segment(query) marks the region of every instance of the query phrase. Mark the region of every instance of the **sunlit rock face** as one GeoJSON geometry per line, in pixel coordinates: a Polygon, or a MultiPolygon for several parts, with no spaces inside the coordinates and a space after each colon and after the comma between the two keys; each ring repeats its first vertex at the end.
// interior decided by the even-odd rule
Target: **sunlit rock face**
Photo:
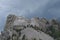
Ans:
{"type": "Polygon", "coordinates": [[[17,17],[14,22],[14,25],[25,25],[25,26],[29,25],[29,21],[30,23],[29,19],[22,17],[17,17]]]}
{"type": "Polygon", "coordinates": [[[48,37],[50,36],[46,34],[41,31],[40,32],[36,32],[38,31],[33,29],[33,28],[27,28],[21,31],[21,36],[22,38],[25,34],[25,38],[28,40],[35,40],[33,39],[40,40],[53,40],[53,38],[52,37],[48,37]]]}
{"type": "Polygon", "coordinates": [[[34,18],[32,18],[31,21],[31,25],[39,27],[39,25],[40,19],[36,17],[34,18]]]}
{"type": "MultiPolygon", "coordinates": [[[[26,27],[30,25],[34,26],[32,27],[37,27],[41,29],[45,29],[42,31],[46,31],[46,26],[47,20],[45,18],[41,18],[41,20],[39,17],[31,18],[33,19],[28,19],[24,17],[20,16],[10,15],[7,17],[6,27],[4,27],[8,29],[12,28],[12,26],[26,26],[26,27]],[[9,27],[8,28],[8,26],[9,26],[9,27]]],[[[21,28],[22,28],[23,27],[21,27],[21,28]]]]}
{"type": "Polygon", "coordinates": [[[43,19],[41,19],[37,17],[30,19],[28,19],[24,17],[13,15],[10,14],[7,18],[6,24],[4,30],[4,32],[3,30],[0,36],[0,39],[3,40],[55,40],[47,34],[44,33],[46,30],[46,26],[45,28],[47,20],[43,19]],[[44,32],[41,31],[41,29],[44,31],[44,32]]]}
{"type": "Polygon", "coordinates": [[[43,30],[44,31],[46,31],[46,26],[48,25],[47,21],[48,22],[45,18],[42,18],[36,17],[31,19],[31,23],[30,24],[34,26],[35,28],[35,26],[43,30]]]}

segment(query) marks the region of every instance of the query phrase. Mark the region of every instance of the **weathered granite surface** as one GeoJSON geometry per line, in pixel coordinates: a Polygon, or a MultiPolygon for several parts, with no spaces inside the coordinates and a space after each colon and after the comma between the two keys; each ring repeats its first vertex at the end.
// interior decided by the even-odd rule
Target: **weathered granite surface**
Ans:
{"type": "Polygon", "coordinates": [[[55,40],[51,36],[48,35],[49,34],[43,33],[47,31],[46,29],[47,29],[47,26],[49,26],[49,24],[47,23],[48,21],[45,18],[41,18],[42,19],[38,18],[38,17],[32,18],[32,19],[28,19],[24,17],[13,15],[12,14],[8,15],[7,19],[6,24],[4,28],[4,31],[1,32],[1,34],[0,34],[0,40],[55,40]],[[41,30],[43,30],[41,31],[41,30]],[[43,31],[43,32],[42,32],[43,31]]]}

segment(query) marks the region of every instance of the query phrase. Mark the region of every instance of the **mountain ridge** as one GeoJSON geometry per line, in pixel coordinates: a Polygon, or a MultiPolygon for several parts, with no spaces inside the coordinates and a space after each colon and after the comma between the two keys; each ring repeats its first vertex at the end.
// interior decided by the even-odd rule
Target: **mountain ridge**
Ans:
{"type": "MultiPolygon", "coordinates": [[[[48,21],[46,18],[39,18],[39,17],[35,17],[36,18],[28,19],[28,18],[22,17],[20,16],[21,17],[14,15],[11,14],[7,16],[6,24],[4,28],[4,31],[1,32],[1,35],[0,35],[1,37],[0,38],[1,40],[54,40],[54,38],[52,38],[53,37],[52,31],[50,29],[52,25],[52,27],[54,27],[54,30],[57,30],[58,31],[59,29],[58,29],[58,25],[57,22],[55,20],[51,20],[51,21],[50,20],[48,21]],[[36,33],[37,36],[39,36],[40,35],[40,37],[36,38],[35,35],[34,35],[36,33]],[[31,35],[31,38],[27,38],[27,37],[30,37],[29,35],[31,35]],[[39,33],[41,31],[42,34],[39,33]],[[22,38],[20,37],[22,35],[22,38]],[[46,37],[43,37],[43,36],[46,36],[46,37]],[[29,32],[28,30],[30,30],[29,32]],[[36,31],[34,32],[34,30],[36,31]],[[39,35],[37,35],[39,33],[39,35]],[[26,34],[28,34],[27,36],[26,34]],[[27,29],[29,29],[27,30],[27,29]],[[22,33],[22,32],[24,32],[22,33]],[[5,34],[3,35],[3,34],[5,34]],[[48,36],[48,35],[50,35],[48,36]],[[55,26],[55,27],[54,26],[55,26]],[[56,28],[55,28],[56,27],[56,28]],[[23,30],[23,31],[22,30],[23,30]],[[26,31],[25,31],[26,30],[26,31]],[[32,32],[31,32],[32,31],[32,32]],[[26,32],[26,33],[25,32],[26,32]],[[25,34],[24,34],[25,33],[25,34]],[[34,34],[33,33],[34,33],[34,34]],[[26,37],[25,36],[26,36],[26,37]],[[34,36],[34,37],[33,36],[34,36]],[[51,36],[52,36],[52,37],[51,36]],[[20,39],[21,38],[21,39],[20,39]],[[50,38],[50,39],[49,39],[50,38]]],[[[52,29],[53,30],[53,29],[52,29]]]]}

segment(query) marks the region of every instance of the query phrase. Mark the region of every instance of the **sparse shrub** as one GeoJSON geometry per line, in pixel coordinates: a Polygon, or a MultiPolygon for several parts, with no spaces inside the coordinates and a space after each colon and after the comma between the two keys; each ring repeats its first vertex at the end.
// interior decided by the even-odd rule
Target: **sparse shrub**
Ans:
{"type": "Polygon", "coordinates": [[[25,36],[24,34],[22,40],[25,40],[25,36]]]}

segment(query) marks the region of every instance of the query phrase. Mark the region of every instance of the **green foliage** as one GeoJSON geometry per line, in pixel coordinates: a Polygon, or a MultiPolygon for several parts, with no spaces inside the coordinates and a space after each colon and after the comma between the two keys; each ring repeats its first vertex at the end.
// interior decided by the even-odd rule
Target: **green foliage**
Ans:
{"type": "Polygon", "coordinates": [[[60,37],[60,31],[58,31],[54,33],[54,37],[56,38],[60,37]]]}
{"type": "Polygon", "coordinates": [[[56,39],[56,38],[60,37],[60,31],[57,30],[53,27],[55,26],[50,26],[49,29],[51,32],[50,34],[49,32],[49,35],[56,39]]]}
{"type": "Polygon", "coordinates": [[[25,40],[25,36],[24,34],[22,40],[25,40]]]}

